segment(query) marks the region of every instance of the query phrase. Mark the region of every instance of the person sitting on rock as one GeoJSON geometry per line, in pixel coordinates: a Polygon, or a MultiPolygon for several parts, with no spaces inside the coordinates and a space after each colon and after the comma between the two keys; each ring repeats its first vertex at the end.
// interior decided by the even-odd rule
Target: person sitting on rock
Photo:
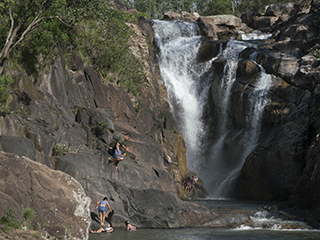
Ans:
{"type": "Polygon", "coordinates": [[[193,184],[193,180],[188,177],[186,181],[186,185],[187,185],[185,188],[185,193],[189,193],[193,191],[194,185],[193,184]]]}
{"type": "Polygon", "coordinates": [[[198,181],[197,183],[198,177],[197,175],[193,175],[192,177],[193,181],[193,184],[196,189],[198,189],[199,185],[198,181]]]}
{"type": "Polygon", "coordinates": [[[104,197],[103,200],[98,201],[96,205],[96,209],[100,210],[99,211],[100,223],[102,225],[104,225],[104,223],[106,215],[106,206],[108,206],[108,207],[111,213],[111,210],[112,212],[110,205],[107,200],[109,199],[106,197],[104,197]]]}
{"type": "Polygon", "coordinates": [[[126,226],[126,230],[129,231],[135,231],[136,229],[136,227],[130,224],[131,223],[127,220],[128,221],[125,221],[126,226]]]}
{"type": "Polygon", "coordinates": [[[94,231],[90,229],[90,233],[94,233],[109,232],[113,232],[114,230],[110,223],[107,223],[107,227],[106,228],[102,228],[102,227],[96,231],[94,231]]]}
{"type": "Polygon", "coordinates": [[[187,184],[187,179],[183,181],[183,186],[186,192],[187,184]]]}

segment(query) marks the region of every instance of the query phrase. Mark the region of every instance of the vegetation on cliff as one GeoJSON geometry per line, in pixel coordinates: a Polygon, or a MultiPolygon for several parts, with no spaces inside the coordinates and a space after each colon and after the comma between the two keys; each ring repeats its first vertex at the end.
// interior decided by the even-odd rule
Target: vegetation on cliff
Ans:
{"type": "Polygon", "coordinates": [[[138,16],[117,10],[109,8],[105,1],[101,0],[92,1],[88,0],[76,1],[60,0],[56,1],[38,0],[29,0],[25,1],[17,0],[6,0],[0,4],[0,75],[9,69],[11,65],[18,66],[28,73],[36,78],[41,70],[53,62],[57,57],[57,49],[60,49],[66,59],[73,54],[79,54],[96,70],[105,81],[110,81],[118,83],[138,98],[146,78],[145,77],[141,64],[129,49],[130,45],[128,41],[133,33],[130,23],[136,21],[138,16]]]}

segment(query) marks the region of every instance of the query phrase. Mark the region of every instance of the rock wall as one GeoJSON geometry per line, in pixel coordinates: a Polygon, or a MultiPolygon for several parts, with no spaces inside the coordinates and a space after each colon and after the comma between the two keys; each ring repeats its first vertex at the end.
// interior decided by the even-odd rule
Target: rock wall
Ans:
{"type": "MultiPolygon", "coordinates": [[[[202,226],[206,221],[209,227],[217,223],[227,226],[235,222],[230,215],[227,219],[206,209],[180,200],[179,196],[185,196],[181,182],[190,173],[186,166],[185,149],[184,142],[176,127],[166,96],[166,92],[160,76],[156,58],[156,51],[153,46],[153,32],[148,20],[142,19],[134,26],[137,35],[132,41],[132,52],[140,57],[145,56],[147,60],[143,62],[147,76],[146,88],[141,93],[144,99],[141,111],[137,114],[132,103],[132,97],[122,88],[112,83],[103,83],[92,67],[84,63],[79,56],[72,56],[70,61],[66,62],[61,52],[55,63],[35,79],[18,69],[11,72],[15,82],[10,91],[12,97],[11,106],[12,113],[1,116],[0,133],[0,143],[3,151],[18,155],[17,159],[29,158],[43,166],[63,172],[80,182],[87,196],[91,199],[91,204],[85,209],[90,212],[93,226],[98,224],[98,213],[95,207],[96,202],[107,196],[115,213],[112,219],[113,227],[124,227],[124,222],[129,219],[139,227],[173,227],[202,226]],[[117,172],[113,164],[107,165],[108,156],[107,149],[114,135],[127,132],[131,134],[130,147],[132,154],[120,163],[117,172]]],[[[49,178],[53,189],[60,187],[61,183],[49,178]]],[[[6,205],[1,208],[0,216],[4,215],[10,206],[6,205]]],[[[54,236],[63,237],[66,233],[60,229],[54,236]]],[[[21,210],[21,205],[17,204],[13,207],[16,214],[21,210]]],[[[247,221],[247,216],[242,214],[238,222],[247,221]]],[[[88,221],[84,233],[84,240],[88,235],[88,221]]],[[[68,208],[67,202],[61,202],[62,208],[68,208]]],[[[6,189],[10,184],[4,180],[3,185],[6,189]]],[[[39,212],[39,217],[44,218],[43,213],[39,212]]],[[[40,226],[48,224],[40,222],[40,226]]]]}
{"type": "MultiPolygon", "coordinates": [[[[50,173],[53,180],[52,189],[59,189],[62,183],[55,181],[55,174],[67,173],[80,183],[91,202],[89,209],[94,224],[97,224],[97,213],[95,209],[95,203],[105,196],[109,197],[111,207],[115,212],[112,221],[114,226],[124,227],[124,221],[129,219],[139,227],[229,226],[235,223],[239,224],[248,220],[247,216],[241,215],[235,220],[234,216],[219,216],[204,208],[179,200],[178,195],[183,198],[182,180],[190,173],[186,167],[184,140],[178,132],[167,101],[165,88],[157,65],[156,50],[153,46],[153,32],[148,20],[142,18],[134,27],[138,36],[132,39],[132,50],[137,56],[142,55],[147,59],[144,63],[148,81],[142,94],[145,100],[139,116],[135,111],[129,95],[121,87],[108,83],[103,83],[93,69],[75,55],[67,64],[61,54],[48,72],[42,72],[40,77],[35,79],[18,70],[13,72],[15,83],[10,92],[12,96],[12,113],[1,117],[0,132],[1,136],[0,141],[2,149],[7,158],[24,161],[26,157],[34,160],[39,168],[46,166],[59,171],[50,173]],[[106,151],[113,136],[128,131],[132,136],[130,148],[133,154],[121,163],[117,172],[112,164],[106,165],[108,157],[106,151]],[[103,132],[94,131],[101,123],[106,124],[103,132]]],[[[318,208],[317,191],[310,195],[305,194],[318,185],[318,137],[319,59],[307,51],[312,48],[318,48],[320,24],[316,24],[319,18],[319,0],[313,0],[308,11],[298,4],[293,7],[298,9],[295,15],[283,22],[277,21],[271,25],[275,40],[257,51],[257,60],[268,72],[277,76],[272,89],[271,103],[266,107],[260,145],[247,159],[238,181],[238,196],[248,198],[280,200],[291,199],[292,203],[313,209],[318,208]],[[293,23],[300,27],[292,28],[293,23]]],[[[224,24],[221,15],[218,19],[208,18],[195,18],[185,14],[179,16],[197,22],[206,40],[198,59],[204,61],[217,54],[217,48],[221,46],[212,40],[225,40],[238,36],[238,30],[251,31],[244,25],[239,23],[239,19],[233,18],[232,23],[224,24]]],[[[238,87],[243,85],[243,75],[249,73],[254,75],[255,67],[248,60],[251,53],[249,48],[243,54],[242,70],[239,70],[238,87]]],[[[14,207],[15,214],[21,218],[20,210],[23,203],[18,202],[14,207]]],[[[0,177],[3,182],[2,189],[7,189],[9,185],[4,178],[0,177]]],[[[1,208],[1,216],[5,213],[9,204],[1,208]]],[[[7,199],[14,197],[1,189],[1,195],[8,194],[7,199]]],[[[86,239],[87,230],[83,234],[86,239]]],[[[68,207],[63,204],[62,209],[68,207]]]]}
{"type": "MultiPolygon", "coordinates": [[[[61,237],[81,240],[88,239],[88,229],[90,226],[91,220],[89,208],[91,201],[87,196],[80,183],[70,176],[60,171],[53,170],[44,165],[34,161],[24,156],[22,158],[18,155],[1,151],[0,154],[0,170],[1,174],[0,187],[0,201],[1,199],[0,211],[2,214],[7,212],[11,208],[16,220],[22,221],[27,221],[23,215],[23,209],[30,208],[33,210],[35,217],[31,224],[37,229],[43,230],[49,234],[48,236],[61,237]]],[[[31,141],[27,139],[20,139],[21,146],[25,146],[29,145],[31,141]]],[[[11,136],[4,140],[1,136],[1,140],[11,141],[11,136]]]]}
{"type": "MultiPolygon", "coordinates": [[[[265,108],[263,114],[261,134],[256,148],[247,158],[239,176],[236,186],[232,191],[235,197],[269,200],[287,201],[287,206],[298,206],[313,210],[319,208],[318,179],[318,158],[316,154],[318,148],[319,134],[319,118],[320,44],[319,30],[320,22],[320,0],[309,0],[296,3],[280,4],[273,4],[265,7],[263,13],[253,12],[245,14],[240,19],[232,16],[201,16],[183,13],[179,14],[170,12],[164,16],[164,20],[182,20],[197,23],[204,38],[199,52],[198,61],[205,62],[218,55],[221,48],[225,48],[226,42],[230,39],[241,39],[241,33],[257,31],[273,34],[271,39],[266,40],[256,48],[247,48],[240,54],[241,60],[237,66],[236,81],[231,90],[231,108],[228,113],[229,119],[233,124],[230,128],[240,128],[245,125],[245,107],[242,103],[248,100],[260,71],[258,64],[262,66],[268,74],[273,74],[272,86],[268,95],[270,101],[265,108]],[[244,98],[243,102],[239,101],[240,95],[244,98]]],[[[214,141],[217,118],[219,113],[217,104],[217,93],[212,90],[210,94],[209,109],[205,120],[209,127],[208,141],[214,141]]],[[[213,62],[211,70],[215,73],[212,80],[212,88],[222,77],[225,60],[213,62]]],[[[227,144],[234,147],[237,143],[236,137],[227,144]]],[[[231,154],[230,158],[237,158],[231,154]]]]}
{"type": "MultiPolygon", "coordinates": [[[[267,47],[256,51],[258,63],[262,65],[267,72],[276,76],[270,95],[271,102],[267,105],[264,113],[263,124],[260,143],[255,152],[248,157],[242,171],[238,186],[242,196],[260,199],[285,200],[297,195],[297,189],[301,189],[301,178],[305,180],[307,175],[311,174],[310,169],[310,152],[317,144],[317,136],[319,129],[317,125],[318,117],[316,103],[319,96],[318,92],[320,75],[319,58],[314,53],[319,46],[319,27],[317,22],[319,18],[319,1],[310,1],[309,6],[304,2],[300,2],[292,6],[286,7],[280,6],[270,6],[267,10],[272,8],[286,10],[291,9],[296,11],[288,20],[270,26],[274,37],[274,42],[267,47]],[[301,26],[294,29],[293,26],[301,26]]],[[[293,204],[307,206],[301,201],[293,204]]],[[[301,196],[312,199],[303,192],[301,196]]],[[[248,56],[251,50],[247,50],[244,56],[248,56]]],[[[311,165],[315,167],[316,163],[311,165]]]]}

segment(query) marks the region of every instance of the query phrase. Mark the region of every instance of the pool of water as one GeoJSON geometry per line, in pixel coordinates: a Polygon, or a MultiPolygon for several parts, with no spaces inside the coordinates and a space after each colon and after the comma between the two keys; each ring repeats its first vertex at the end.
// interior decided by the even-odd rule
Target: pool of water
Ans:
{"type": "Polygon", "coordinates": [[[222,198],[220,199],[214,199],[206,198],[208,199],[204,199],[192,200],[191,202],[204,206],[208,208],[227,209],[239,209],[251,211],[255,211],[260,209],[263,207],[269,207],[273,206],[276,202],[271,202],[247,200],[229,199],[222,198]]]}
{"type": "Polygon", "coordinates": [[[283,240],[287,239],[294,240],[311,240],[320,239],[320,230],[307,230],[308,226],[304,223],[298,223],[297,229],[282,229],[281,226],[287,222],[280,219],[276,219],[271,216],[266,217],[263,213],[262,207],[271,206],[275,203],[260,202],[233,200],[235,199],[202,199],[204,200],[191,201],[193,202],[206,207],[211,208],[215,211],[229,211],[233,209],[239,209],[247,211],[249,215],[254,223],[252,226],[241,226],[235,229],[203,228],[191,228],[169,229],[138,229],[134,232],[129,232],[122,229],[117,229],[112,233],[90,234],[89,240],[100,240],[104,239],[123,240],[127,239],[134,240],[146,240],[150,239],[155,240],[210,240],[222,240],[226,239],[231,240],[283,240]],[[264,227],[268,225],[268,230],[264,227]]]}
{"type": "Polygon", "coordinates": [[[320,239],[320,231],[316,230],[277,230],[255,229],[249,229],[245,230],[243,229],[235,230],[225,229],[203,228],[187,228],[183,229],[139,229],[134,232],[128,232],[123,229],[116,229],[114,233],[110,233],[90,234],[90,240],[103,240],[101,239],[123,240],[127,239],[134,240],[149,240],[147,239],[157,240],[222,240],[226,239],[231,240],[276,240],[280,239],[283,240],[287,239],[294,240],[313,240],[320,239]]]}

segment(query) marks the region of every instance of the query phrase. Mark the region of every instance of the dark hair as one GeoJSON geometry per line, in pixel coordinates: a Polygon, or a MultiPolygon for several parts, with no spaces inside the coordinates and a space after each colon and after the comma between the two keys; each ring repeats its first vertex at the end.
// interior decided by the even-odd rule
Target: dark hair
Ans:
{"type": "Polygon", "coordinates": [[[125,133],[124,136],[129,136],[127,137],[131,138],[131,134],[129,133],[125,133]]]}
{"type": "Polygon", "coordinates": [[[129,223],[128,219],[126,222],[125,220],[125,224],[128,225],[129,223]]]}
{"type": "Polygon", "coordinates": [[[103,201],[108,200],[108,199],[109,198],[105,197],[104,196],[103,201]]]}

